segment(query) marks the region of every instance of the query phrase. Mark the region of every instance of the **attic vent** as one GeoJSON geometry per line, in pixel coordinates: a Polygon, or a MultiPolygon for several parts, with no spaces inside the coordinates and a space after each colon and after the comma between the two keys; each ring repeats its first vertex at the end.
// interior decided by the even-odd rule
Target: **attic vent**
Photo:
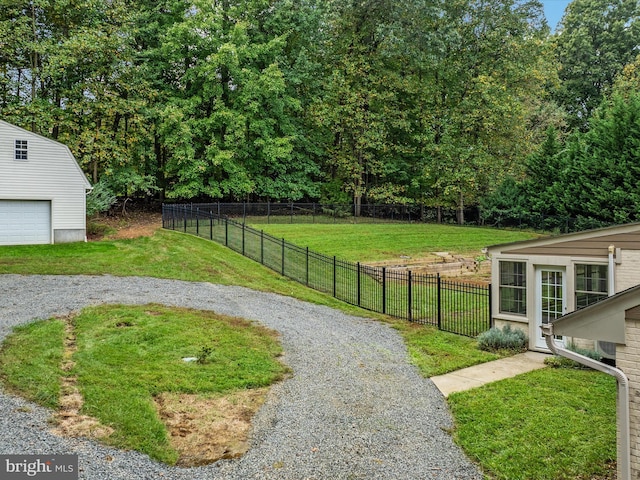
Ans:
{"type": "Polygon", "coordinates": [[[600,354],[605,358],[610,359],[615,359],[616,353],[616,344],[611,342],[603,341],[597,341],[597,349],[600,354]]]}
{"type": "Polygon", "coordinates": [[[15,160],[20,160],[25,161],[28,159],[27,148],[27,144],[28,146],[27,140],[15,140],[15,160]]]}

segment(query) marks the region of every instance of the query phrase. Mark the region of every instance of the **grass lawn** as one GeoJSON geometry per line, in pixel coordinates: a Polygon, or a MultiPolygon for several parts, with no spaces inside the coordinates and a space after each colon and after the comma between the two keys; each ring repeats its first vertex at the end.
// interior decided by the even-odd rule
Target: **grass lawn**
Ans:
{"type": "Polygon", "coordinates": [[[75,351],[72,356],[73,366],[63,372],[61,366],[64,330],[61,320],[40,321],[17,330],[5,345],[0,356],[0,369],[7,385],[26,397],[50,407],[58,406],[61,376],[73,379],[84,400],[81,413],[93,417],[114,431],[102,441],[120,448],[137,450],[165,463],[174,464],[178,459],[178,453],[170,442],[170,436],[158,413],[155,399],[166,393],[214,397],[268,386],[283,377],[287,370],[278,360],[281,349],[275,332],[241,319],[222,316],[215,313],[165,307],[157,305],[137,306],[112,305],[88,308],[70,320],[75,338],[75,351]],[[198,360],[185,362],[183,358],[194,358],[198,360]]]}
{"type": "MultiPolygon", "coordinates": [[[[613,478],[607,469],[615,454],[615,386],[609,378],[592,372],[545,369],[478,389],[450,395],[450,403],[456,422],[455,438],[492,478],[509,479],[578,479],[613,478]],[[564,445],[571,445],[578,453],[568,452],[564,445]]],[[[283,294],[391,323],[403,335],[412,360],[426,376],[437,375],[492,359],[492,355],[479,351],[473,340],[363,311],[281,277],[272,271],[219,245],[193,236],[167,231],[159,231],[151,237],[77,244],[36,246],[0,247],[0,273],[37,274],[92,274],[139,275],[236,285],[283,294]]],[[[47,324],[48,331],[32,332],[42,349],[31,349],[11,358],[13,363],[32,362],[25,383],[42,387],[30,397],[42,403],[55,404],[59,387],[55,382],[44,386],[46,378],[53,376],[61,354],[57,339],[63,334],[62,324],[54,321],[47,324]]],[[[348,230],[337,230],[330,225],[334,238],[318,239],[321,235],[330,236],[317,230],[305,240],[282,231],[289,241],[345,258],[370,249],[364,242],[354,249],[344,233],[348,230]]],[[[479,240],[469,239],[473,252],[485,245],[522,239],[529,235],[523,232],[506,232],[504,237],[498,230],[469,228],[464,235],[489,235],[479,240]]],[[[454,248],[457,243],[444,244],[444,232],[436,246],[452,253],[465,253],[454,248]]],[[[392,248],[394,240],[389,239],[385,248],[397,255],[408,250],[392,248]]],[[[336,225],[340,227],[371,229],[382,225],[336,225]]],[[[272,225],[264,228],[305,229],[298,225],[272,225]]],[[[91,315],[97,318],[106,307],[99,307],[91,315]]],[[[9,358],[5,347],[1,359],[9,358]]],[[[19,327],[28,331],[34,326],[19,327]]],[[[86,338],[87,345],[96,339],[86,338]]],[[[394,234],[403,238],[403,232],[394,234]]]]}
{"type": "Polygon", "coordinates": [[[60,320],[52,320],[45,322],[39,322],[16,327],[11,335],[5,340],[0,349],[0,377],[7,389],[41,405],[51,408],[55,408],[59,406],[61,366],[63,356],[64,322],[60,320]]]}
{"type": "Polygon", "coordinates": [[[434,327],[420,325],[403,321],[394,321],[393,326],[403,335],[412,363],[416,365],[425,377],[432,377],[500,358],[511,354],[507,352],[493,353],[483,351],[477,348],[477,341],[472,338],[440,331],[434,327]]]}
{"type": "Polygon", "coordinates": [[[589,480],[615,478],[616,440],[616,393],[615,378],[599,372],[564,368],[558,369],[546,368],[540,370],[484,386],[470,391],[451,394],[448,399],[455,421],[454,437],[468,455],[482,466],[490,478],[509,480],[589,480]]]}
{"type": "Polygon", "coordinates": [[[446,252],[474,258],[482,255],[482,248],[492,245],[530,239],[540,236],[531,232],[448,225],[420,224],[273,224],[264,225],[260,224],[253,227],[278,238],[283,238],[292,243],[329,256],[335,255],[341,259],[356,262],[369,262],[393,259],[405,256],[416,258],[432,256],[434,252],[446,252]]]}
{"type": "Polygon", "coordinates": [[[158,230],[153,236],[121,240],[107,240],[98,242],[46,245],[16,246],[0,246],[0,273],[27,274],[94,275],[109,274],[119,276],[145,276],[192,281],[202,281],[227,285],[238,285],[259,290],[273,292],[343,309],[352,313],[360,311],[326,295],[311,290],[225,248],[210,241],[193,236],[165,230],[158,230]]]}

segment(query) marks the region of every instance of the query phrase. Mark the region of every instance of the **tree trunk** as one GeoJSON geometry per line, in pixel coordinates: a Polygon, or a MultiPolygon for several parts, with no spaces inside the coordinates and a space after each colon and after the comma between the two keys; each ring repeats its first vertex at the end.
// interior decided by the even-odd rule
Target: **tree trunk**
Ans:
{"type": "Polygon", "coordinates": [[[458,224],[460,225],[464,225],[464,203],[463,194],[461,190],[460,193],[458,209],[458,224]]]}

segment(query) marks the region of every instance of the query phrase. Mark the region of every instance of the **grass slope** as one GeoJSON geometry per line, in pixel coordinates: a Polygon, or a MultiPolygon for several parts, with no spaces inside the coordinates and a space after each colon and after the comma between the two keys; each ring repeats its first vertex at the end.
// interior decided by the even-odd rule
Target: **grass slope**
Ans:
{"type": "Polygon", "coordinates": [[[304,287],[216,243],[193,236],[161,229],[152,236],[126,240],[111,240],[96,242],[47,245],[15,246],[0,246],[0,274],[102,275],[107,274],[119,276],[145,276],[192,281],[202,281],[226,285],[236,285],[290,296],[346,310],[353,313],[359,311],[323,294],[304,287]]]}

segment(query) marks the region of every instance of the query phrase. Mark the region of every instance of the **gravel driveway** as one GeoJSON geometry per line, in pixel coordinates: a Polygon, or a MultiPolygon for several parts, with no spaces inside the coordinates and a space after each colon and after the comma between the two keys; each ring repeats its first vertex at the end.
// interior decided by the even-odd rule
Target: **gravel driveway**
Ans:
{"type": "Polygon", "coordinates": [[[266,403],[255,417],[251,448],[241,459],[221,461],[205,467],[176,468],[157,463],[140,454],[115,450],[87,440],[61,438],[49,432],[47,420],[51,412],[14,397],[0,393],[0,454],[45,454],[78,453],[81,473],[79,478],[94,479],[375,479],[481,479],[482,475],[444,431],[453,425],[444,399],[430,380],[422,378],[408,361],[406,350],[399,335],[386,325],[287,297],[253,291],[245,288],[135,277],[125,278],[106,276],[36,276],[0,275],[0,340],[16,325],[37,318],[46,318],[102,303],[142,304],[151,302],[210,310],[257,321],[280,332],[285,353],[284,360],[293,370],[293,376],[273,388],[266,403]]]}

